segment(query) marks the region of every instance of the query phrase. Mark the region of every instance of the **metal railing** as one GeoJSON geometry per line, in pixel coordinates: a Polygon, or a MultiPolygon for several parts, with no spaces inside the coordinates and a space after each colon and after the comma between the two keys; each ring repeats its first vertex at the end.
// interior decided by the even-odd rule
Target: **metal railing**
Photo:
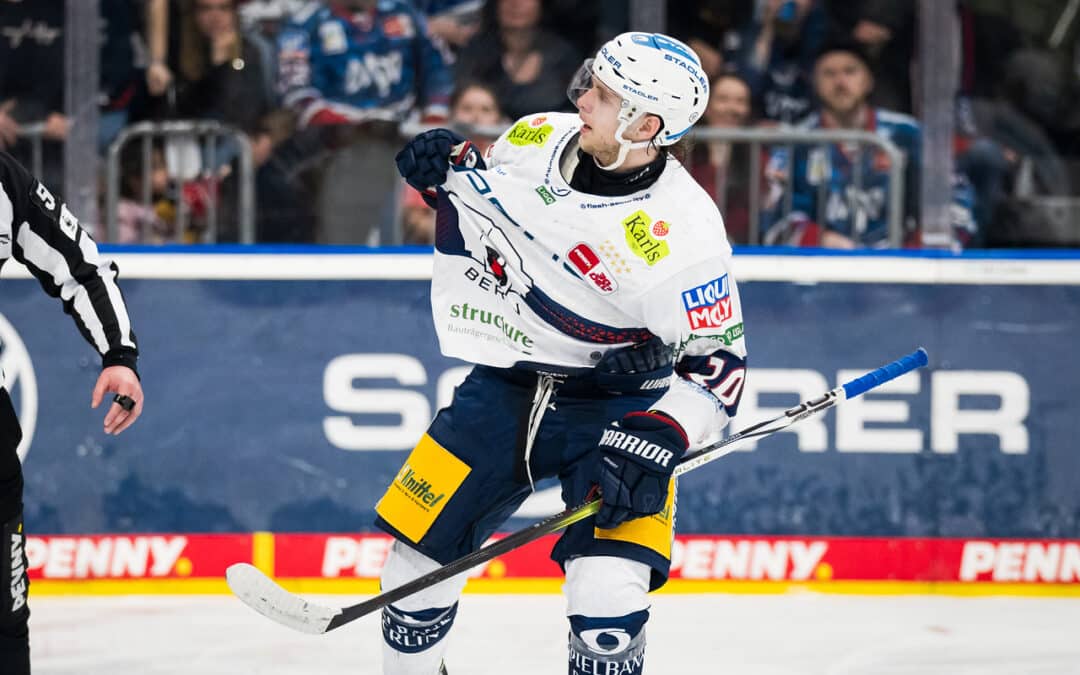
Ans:
{"type": "Polygon", "coordinates": [[[27,140],[31,148],[31,165],[30,169],[33,176],[41,181],[43,170],[43,148],[45,123],[42,121],[20,124],[18,136],[27,140]]]}
{"type": "MultiPolygon", "coordinates": [[[[887,208],[889,246],[899,248],[903,241],[905,156],[901,149],[885,137],[863,130],[816,129],[808,130],[788,127],[738,128],[699,127],[692,132],[691,137],[695,142],[710,143],[742,143],[750,145],[749,162],[749,204],[748,241],[753,244],[760,243],[761,199],[761,151],[764,146],[783,146],[806,145],[822,147],[838,143],[855,144],[858,148],[853,167],[853,182],[856,190],[862,190],[864,178],[862,168],[865,146],[871,146],[885,153],[890,160],[887,208]]],[[[507,127],[471,127],[455,126],[458,131],[472,138],[496,139],[507,127]]],[[[792,193],[794,162],[788,160],[784,201],[784,217],[792,211],[792,193]]],[[[408,122],[400,127],[401,136],[406,140],[421,132],[434,127],[408,122]]],[[[717,190],[718,205],[723,215],[725,190],[717,190]]],[[[399,202],[395,217],[395,225],[401,221],[399,202]]]]}
{"type": "MultiPolygon", "coordinates": [[[[903,240],[905,155],[897,146],[885,137],[863,130],[820,129],[806,130],[788,127],[778,128],[729,128],[701,127],[692,131],[692,139],[697,142],[714,143],[746,143],[750,144],[749,163],[749,243],[760,243],[761,183],[761,146],[783,146],[806,145],[822,147],[838,143],[857,144],[857,158],[852,162],[854,187],[861,192],[864,177],[862,171],[864,146],[873,146],[885,153],[890,159],[887,209],[889,242],[892,247],[900,247],[903,240]]],[[[784,218],[792,211],[794,160],[786,162],[786,180],[784,198],[784,218]]],[[[718,190],[717,198],[722,201],[724,192],[718,190]]],[[[723,214],[723,202],[720,206],[723,214]]]]}
{"type": "MultiPolygon", "coordinates": [[[[213,176],[223,153],[218,151],[221,139],[231,139],[236,145],[239,168],[238,177],[238,238],[241,243],[250,244],[255,242],[255,207],[254,167],[251,144],[246,134],[235,128],[213,120],[176,120],[160,122],[142,122],[126,127],[107,149],[106,217],[108,241],[116,241],[118,233],[118,214],[121,177],[120,158],[125,145],[134,139],[141,139],[141,204],[151,204],[153,148],[156,138],[168,142],[174,140],[198,141],[196,146],[202,149],[199,165],[193,168],[204,177],[213,176]]],[[[203,243],[215,243],[218,237],[218,211],[220,198],[217,192],[209,202],[206,225],[201,236],[203,243]]],[[[182,175],[176,182],[177,231],[182,233],[188,224],[187,206],[183,193],[182,175]]]]}

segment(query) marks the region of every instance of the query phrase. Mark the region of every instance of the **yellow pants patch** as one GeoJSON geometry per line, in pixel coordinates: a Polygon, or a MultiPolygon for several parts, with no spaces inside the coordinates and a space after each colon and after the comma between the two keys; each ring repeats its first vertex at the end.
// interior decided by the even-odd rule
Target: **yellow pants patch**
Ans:
{"type": "Polygon", "coordinates": [[[627,521],[612,529],[594,529],[594,538],[601,540],[613,540],[633,543],[649,548],[670,560],[674,528],[676,501],[676,483],[673,478],[669,484],[667,499],[663,510],[654,515],[627,521]]]}
{"type": "Polygon", "coordinates": [[[376,511],[380,517],[415,543],[421,540],[470,472],[471,468],[425,434],[411,453],[386,492],[376,506],[376,511]]]}

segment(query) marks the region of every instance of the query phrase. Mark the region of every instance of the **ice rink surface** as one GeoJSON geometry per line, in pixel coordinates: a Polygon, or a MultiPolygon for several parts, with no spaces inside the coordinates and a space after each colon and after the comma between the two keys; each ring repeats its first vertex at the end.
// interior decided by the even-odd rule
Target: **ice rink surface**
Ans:
{"type": "MultiPolygon", "coordinates": [[[[794,593],[779,595],[654,595],[645,672],[651,675],[729,674],[736,675],[850,675],[856,674],[1041,675],[1080,674],[1080,599],[1014,597],[862,596],[794,593]]],[[[39,597],[31,602],[34,675],[378,675],[381,641],[377,616],[370,616],[322,636],[299,634],[264,619],[230,596],[125,596],[117,597],[39,597]]],[[[466,595],[462,602],[446,662],[451,675],[554,675],[566,672],[564,604],[558,595],[466,595]]],[[[320,601],[339,607],[358,600],[348,596],[324,596],[320,601]]]]}

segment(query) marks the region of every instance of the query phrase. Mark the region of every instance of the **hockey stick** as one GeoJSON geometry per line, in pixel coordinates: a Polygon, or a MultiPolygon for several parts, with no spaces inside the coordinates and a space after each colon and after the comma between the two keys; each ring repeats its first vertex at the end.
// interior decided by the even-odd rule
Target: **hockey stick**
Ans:
{"type": "MultiPolygon", "coordinates": [[[[406,597],[546,535],[555,532],[595,514],[600,508],[600,498],[594,498],[579,506],[568,509],[479,549],[423,576],[361,603],[338,609],[317,605],[285,590],[253,565],[242,563],[232,564],[226,572],[227,584],[237,597],[261,614],[295,630],[313,634],[325,633],[371,613],[406,597]]],[[[927,364],[928,353],[920,347],[915,352],[848,382],[822,396],[789,409],[778,417],[758,423],[687,456],[674,470],[676,476],[695,469],[730,453],[740,441],[769,435],[927,364]]]]}

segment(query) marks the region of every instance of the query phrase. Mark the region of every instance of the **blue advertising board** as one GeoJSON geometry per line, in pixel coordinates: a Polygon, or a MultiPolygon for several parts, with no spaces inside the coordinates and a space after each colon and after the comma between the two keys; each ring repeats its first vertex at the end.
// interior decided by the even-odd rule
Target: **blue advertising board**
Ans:
{"type": "MultiPolygon", "coordinates": [[[[101,364],[60,309],[30,278],[5,278],[0,286],[0,356],[28,437],[25,448],[27,519],[38,533],[365,531],[371,529],[374,505],[430,419],[469,366],[440,355],[429,311],[429,255],[347,255],[340,266],[270,255],[251,256],[238,271],[232,258],[175,254],[116,256],[139,343],[146,409],[138,423],[118,438],[102,434],[103,411],[89,409],[90,393],[101,364]]],[[[746,255],[738,261],[751,369],[735,429],[743,428],[923,345],[930,353],[931,366],[681,478],[678,509],[680,533],[712,533],[1053,538],[1080,536],[1080,413],[1073,397],[1080,377],[1075,336],[1080,328],[1080,274],[1069,271],[1078,261],[965,258],[746,255]]]]}

